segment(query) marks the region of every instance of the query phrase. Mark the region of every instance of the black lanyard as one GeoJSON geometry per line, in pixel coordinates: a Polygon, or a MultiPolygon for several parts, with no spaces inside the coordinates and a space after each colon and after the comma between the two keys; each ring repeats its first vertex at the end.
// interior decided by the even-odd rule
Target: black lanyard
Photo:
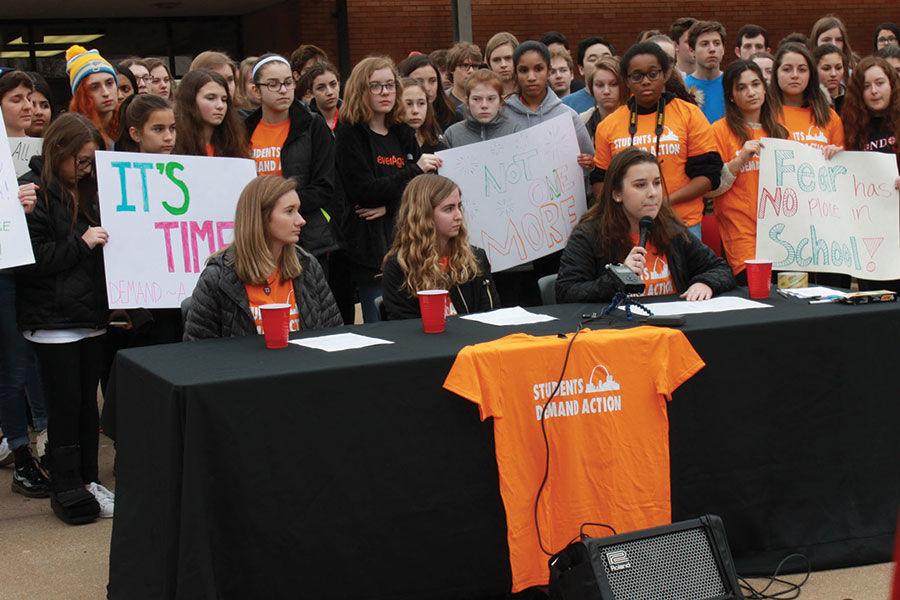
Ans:
{"type": "MultiPolygon", "coordinates": [[[[656,138],[655,145],[657,158],[659,158],[660,148],[660,138],[664,130],[665,114],[665,100],[661,96],[657,105],[655,134],[656,138]]],[[[636,99],[630,113],[629,126],[630,142],[629,146],[634,146],[634,138],[637,132],[637,124],[638,116],[636,99]]]]}

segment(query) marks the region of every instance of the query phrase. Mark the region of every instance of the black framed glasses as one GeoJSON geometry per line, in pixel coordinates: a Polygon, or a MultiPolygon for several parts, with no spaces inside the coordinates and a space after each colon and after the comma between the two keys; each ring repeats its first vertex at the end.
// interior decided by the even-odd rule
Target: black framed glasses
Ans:
{"type": "Polygon", "coordinates": [[[641,83],[645,78],[651,82],[656,81],[663,75],[663,70],[652,70],[646,73],[640,72],[635,72],[628,74],[627,78],[630,83],[637,84],[641,83]]]}
{"type": "Polygon", "coordinates": [[[385,92],[383,91],[391,92],[395,91],[396,87],[396,81],[388,81],[386,82],[369,82],[368,86],[370,93],[375,94],[379,94],[385,92]]]}
{"type": "Polygon", "coordinates": [[[264,82],[260,82],[258,85],[265,87],[270,91],[275,92],[280,92],[283,86],[285,90],[290,90],[296,87],[296,83],[292,77],[282,81],[276,80],[268,80],[264,82]]]}

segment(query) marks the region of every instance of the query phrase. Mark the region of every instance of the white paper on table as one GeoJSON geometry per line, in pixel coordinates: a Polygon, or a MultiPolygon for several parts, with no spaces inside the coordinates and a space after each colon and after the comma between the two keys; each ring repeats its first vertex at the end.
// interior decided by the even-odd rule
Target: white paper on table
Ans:
{"type": "Polygon", "coordinates": [[[530,312],[521,307],[515,307],[498,309],[490,312],[473,314],[462,316],[459,318],[497,326],[504,326],[530,324],[556,320],[556,318],[548,315],[530,312]]]}
{"type": "Polygon", "coordinates": [[[352,333],[343,333],[338,334],[294,340],[289,343],[301,346],[331,352],[362,348],[370,346],[388,344],[393,344],[394,342],[387,340],[360,335],[352,333]]]}
{"type": "MultiPolygon", "coordinates": [[[[771,308],[771,305],[766,304],[738,297],[721,296],[703,301],[677,301],[649,304],[645,305],[656,315],[678,315],[723,312],[737,310],[764,308],[771,308]]],[[[644,314],[639,308],[631,308],[637,315],[644,314]]],[[[618,310],[624,310],[621,306],[618,310]]]]}
{"type": "Polygon", "coordinates": [[[798,298],[805,299],[815,299],[823,297],[831,296],[846,297],[847,293],[839,290],[820,286],[812,286],[814,287],[781,289],[780,291],[784,294],[798,298]]]}

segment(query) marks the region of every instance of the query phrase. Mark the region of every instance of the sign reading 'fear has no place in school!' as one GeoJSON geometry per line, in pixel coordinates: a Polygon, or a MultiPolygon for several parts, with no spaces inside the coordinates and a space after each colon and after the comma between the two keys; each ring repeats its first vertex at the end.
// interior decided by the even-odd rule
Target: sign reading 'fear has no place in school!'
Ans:
{"type": "Polygon", "coordinates": [[[183,299],[191,294],[208,257],[232,241],[236,205],[242,189],[256,176],[255,162],[247,159],[111,152],[96,152],[96,163],[102,223],[109,233],[109,241],[104,251],[108,298],[110,308],[178,308],[183,299]]]}
{"type": "Polygon", "coordinates": [[[870,152],[839,152],[832,160],[825,160],[821,150],[788,140],[765,138],[760,156],[760,172],[757,209],[757,258],[771,259],[776,270],[842,273],[868,280],[900,279],[900,197],[894,183],[898,175],[895,155],[870,152]]]}

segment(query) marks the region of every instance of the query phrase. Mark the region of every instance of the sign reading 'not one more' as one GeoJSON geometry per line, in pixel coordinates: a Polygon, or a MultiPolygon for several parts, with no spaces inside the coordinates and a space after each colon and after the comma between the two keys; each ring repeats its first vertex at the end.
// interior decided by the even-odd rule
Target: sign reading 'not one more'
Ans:
{"type": "Polygon", "coordinates": [[[232,241],[236,203],[242,190],[256,175],[255,162],[247,159],[111,152],[96,152],[96,164],[102,224],[108,230],[110,238],[104,252],[108,297],[110,308],[178,308],[183,299],[191,294],[208,257],[232,241]]]}

